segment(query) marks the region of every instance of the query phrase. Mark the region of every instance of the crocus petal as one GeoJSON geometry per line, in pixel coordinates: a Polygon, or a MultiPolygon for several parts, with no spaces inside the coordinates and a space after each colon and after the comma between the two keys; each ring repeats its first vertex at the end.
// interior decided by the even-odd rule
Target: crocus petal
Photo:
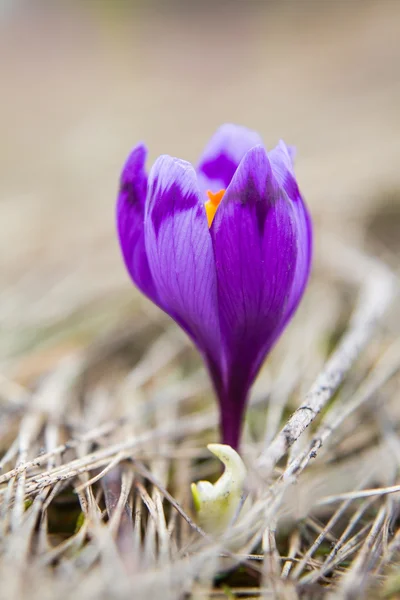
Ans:
{"type": "Polygon", "coordinates": [[[225,124],[220,127],[211,139],[206,148],[201,158],[197,169],[200,177],[200,184],[203,189],[210,187],[215,190],[222,189],[226,189],[230,183],[235,172],[242,159],[248,150],[257,145],[262,144],[262,140],[257,133],[244,127],[231,124],[225,124]]]}
{"type": "Polygon", "coordinates": [[[293,202],[293,206],[296,213],[298,248],[295,273],[294,279],[286,311],[286,320],[289,320],[297,306],[302,296],[308,280],[311,265],[312,255],[312,226],[310,217],[307,209],[302,199],[294,174],[293,163],[295,152],[294,148],[286,145],[283,141],[280,141],[277,147],[269,152],[268,155],[274,176],[279,185],[284,188],[289,197],[293,202]]]}
{"type": "Polygon", "coordinates": [[[222,416],[223,442],[237,447],[240,430],[240,423],[248,391],[265,355],[276,341],[288,319],[288,309],[292,312],[299,295],[291,295],[294,281],[299,289],[303,287],[308,274],[308,269],[304,272],[297,271],[297,260],[304,240],[299,238],[299,234],[304,235],[308,227],[301,199],[297,208],[275,177],[265,150],[262,146],[257,146],[248,152],[236,172],[217,211],[210,230],[213,241],[217,272],[219,312],[222,338],[228,375],[226,381],[222,403],[222,416]]]}
{"type": "Polygon", "coordinates": [[[153,279],[149,267],[145,249],[144,234],[144,208],[147,189],[147,177],[145,169],[145,163],[147,155],[147,148],[141,144],[132,150],[126,162],[122,172],[117,203],[117,227],[122,253],[127,269],[133,280],[140,290],[152,300],[160,306],[160,301],[154,286],[153,279]]]}
{"type": "Polygon", "coordinates": [[[220,339],[217,305],[216,276],[212,245],[203,202],[201,200],[195,171],[190,163],[167,156],[161,156],[154,165],[149,176],[145,216],[145,242],[150,268],[158,294],[163,300],[165,309],[190,335],[205,357],[210,368],[215,368],[219,359],[220,339]],[[215,363],[213,367],[209,363],[215,363]]]}
{"type": "Polygon", "coordinates": [[[280,141],[277,147],[267,153],[275,179],[281,188],[282,187],[290,198],[295,201],[300,197],[300,194],[295,177],[293,167],[294,149],[289,147],[282,141],[280,141]]]}
{"type": "Polygon", "coordinates": [[[297,256],[295,266],[295,272],[286,308],[285,315],[282,325],[282,329],[290,319],[295,311],[303,295],[310,274],[312,258],[312,225],[309,213],[301,197],[300,201],[296,203],[294,207],[297,236],[297,256]]]}

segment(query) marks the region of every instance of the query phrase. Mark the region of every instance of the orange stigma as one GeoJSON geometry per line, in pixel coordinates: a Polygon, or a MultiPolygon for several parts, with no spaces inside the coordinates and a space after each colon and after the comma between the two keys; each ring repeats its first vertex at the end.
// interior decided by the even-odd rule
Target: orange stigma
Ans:
{"type": "Polygon", "coordinates": [[[222,189],[215,193],[209,190],[207,191],[207,195],[209,199],[205,204],[206,213],[207,215],[208,227],[210,228],[214,218],[217,209],[225,193],[226,189],[222,189]]]}

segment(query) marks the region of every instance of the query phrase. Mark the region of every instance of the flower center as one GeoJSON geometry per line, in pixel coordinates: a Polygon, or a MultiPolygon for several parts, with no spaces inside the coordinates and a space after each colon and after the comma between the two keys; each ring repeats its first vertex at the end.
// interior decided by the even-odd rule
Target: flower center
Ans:
{"type": "Polygon", "coordinates": [[[225,193],[226,189],[222,189],[215,193],[209,190],[208,189],[207,194],[209,200],[205,202],[205,206],[208,224],[209,229],[210,228],[214,218],[217,209],[225,193]]]}

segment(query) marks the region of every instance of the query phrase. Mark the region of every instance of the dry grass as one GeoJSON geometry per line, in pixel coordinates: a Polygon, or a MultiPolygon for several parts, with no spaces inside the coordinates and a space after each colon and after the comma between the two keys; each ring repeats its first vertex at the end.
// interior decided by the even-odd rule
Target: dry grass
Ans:
{"type": "MultiPolygon", "coordinates": [[[[397,575],[391,576],[390,567],[398,553],[400,418],[396,388],[400,366],[400,344],[390,333],[386,312],[396,295],[397,279],[383,264],[342,246],[331,238],[325,238],[322,257],[302,309],[258,379],[246,422],[242,453],[249,467],[249,509],[219,541],[209,538],[194,524],[189,493],[190,481],[215,476],[219,467],[205,451],[206,442],[217,439],[217,411],[200,361],[184,336],[147,302],[128,307],[130,328],[105,327],[110,333],[88,345],[77,345],[75,319],[58,321],[62,342],[56,338],[48,342],[52,352],[29,352],[29,368],[36,372],[34,389],[3,375],[1,381],[1,540],[0,551],[1,597],[14,598],[269,598],[360,597],[362,588],[386,598],[398,587],[397,575]],[[314,381],[308,394],[304,394],[312,376],[314,381]]],[[[101,317],[102,307],[92,304],[90,312],[101,317]]]]}

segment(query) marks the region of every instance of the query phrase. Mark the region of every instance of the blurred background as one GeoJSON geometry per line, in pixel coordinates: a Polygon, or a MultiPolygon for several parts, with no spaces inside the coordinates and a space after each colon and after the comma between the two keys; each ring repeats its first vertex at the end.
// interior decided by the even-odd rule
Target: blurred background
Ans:
{"type": "MultiPolygon", "coordinates": [[[[316,227],[313,275],[298,313],[269,358],[256,383],[244,427],[243,456],[252,466],[296,408],[342,337],[355,323],[349,320],[361,289],[368,307],[374,297],[376,314],[386,289],[364,287],[379,270],[364,255],[376,256],[399,275],[400,239],[400,0],[218,0],[76,1],[0,0],[0,473],[0,530],[6,534],[0,548],[0,597],[24,599],[66,598],[109,599],[117,584],[128,585],[128,598],[137,597],[136,581],[169,559],[185,555],[194,531],[163,497],[165,487],[188,514],[192,510],[189,482],[219,476],[215,460],[207,460],[206,443],[218,439],[216,403],[197,352],[172,321],[137,292],[124,269],[115,232],[115,204],[121,168],[131,148],[142,140],[149,146],[149,166],[160,153],[170,154],[195,162],[218,125],[230,121],[259,131],[269,149],[281,138],[297,148],[296,174],[316,227]],[[114,548],[115,519],[109,518],[109,549],[97,527],[100,514],[114,515],[117,480],[107,479],[104,502],[95,474],[121,462],[134,510],[136,552],[121,554],[134,578],[126,584],[114,548]],[[141,517],[148,525],[141,553],[141,517]],[[167,523],[172,542],[167,553],[164,544],[167,523]],[[28,472],[11,470],[32,459],[28,472]],[[151,504],[159,517],[153,528],[151,504]],[[149,471],[139,471],[143,459],[149,471]]],[[[398,546],[398,504],[377,500],[366,517],[356,503],[336,521],[344,505],[318,503],[323,496],[368,487],[398,483],[400,414],[398,397],[399,341],[399,306],[380,323],[330,402],[289,452],[293,459],[311,440],[319,423],[334,421],[333,434],[274,515],[281,520],[277,533],[278,563],[285,556],[313,558],[307,581],[326,581],[333,539],[343,540],[349,518],[363,526],[347,543],[364,555],[365,573],[374,568],[381,549],[363,520],[369,520],[387,552],[377,572],[377,583],[398,546]],[[318,535],[326,522],[339,523],[317,562],[312,555],[324,537],[318,535]],[[391,550],[388,540],[397,527],[391,550]]],[[[274,546],[263,528],[267,560],[247,573],[246,585],[258,585],[260,568],[267,574],[274,546]]],[[[174,599],[170,579],[142,598],[174,599]]],[[[128,532],[123,544],[132,539],[132,509],[120,514],[120,529],[128,532]]],[[[353,596],[345,576],[343,598],[358,597],[360,568],[356,558],[353,596]]],[[[187,591],[186,572],[177,561],[177,579],[187,591]]],[[[349,564],[338,553],[336,565],[338,577],[349,564]]],[[[363,311],[365,330],[369,333],[370,313],[363,311]]],[[[297,568],[292,583],[301,578],[304,564],[297,568]]],[[[286,582],[292,564],[282,566],[286,582]]]]}
{"type": "MultiPolygon", "coordinates": [[[[211,2],[179,1],[39,2],[35,0],[0,0],[0,69],[1,75],[0,146],[0,298],[1,358],[8,358],[41,341],[39,333],[44,327],[48,335],[54,322],[95,299],[114,308],[136,294],[125,273],[115,235],[114,208],[120,169],[130,149],[139,141],[146,141],[150,151],[149,165],[162,152],[196,162],[209,137],[222,122],[235,122],[260,131],[269,149],[281,138],[297,148],[296,170],[300,186],[313,214],[319,239],[329,230],[354,244],[373,244],[370,249],[396,264],[399,246],[400,134],[400,3],[395,0],[358,1],[298,0],[277,2],[249,0],[211,2]]],[[[90,314],[81,318],[83,329],[89,325],[90,314]]],[[[320,258],[317,240],[316,266],[320,258]]]]}

